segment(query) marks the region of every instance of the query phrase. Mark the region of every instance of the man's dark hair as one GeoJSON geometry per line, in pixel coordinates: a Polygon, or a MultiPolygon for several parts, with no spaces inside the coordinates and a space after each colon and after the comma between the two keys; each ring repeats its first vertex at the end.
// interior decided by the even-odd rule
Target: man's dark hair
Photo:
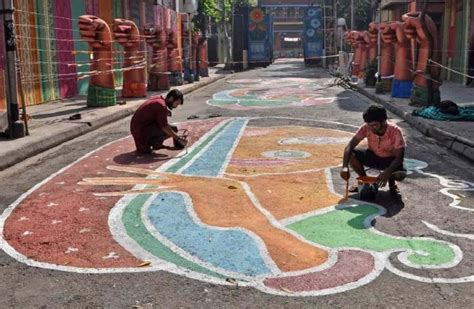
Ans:
{"type": "Polygon", "coordinates": [[[181,91],[177,89],[173,89],[169,91],[166,97],[166,99],[173,98],[173,100],[181,100],[181,106],[184,102],[183,95],[181,91]]]}
{"type": "Polygon", "coordinates": [[[383,106],[376,104],[372,104],[363,114],[363,118],[366,123],[377,121],[378,122],[382,122],[386,120],[387,118],[387,114],[386,110],[383,106]]]}

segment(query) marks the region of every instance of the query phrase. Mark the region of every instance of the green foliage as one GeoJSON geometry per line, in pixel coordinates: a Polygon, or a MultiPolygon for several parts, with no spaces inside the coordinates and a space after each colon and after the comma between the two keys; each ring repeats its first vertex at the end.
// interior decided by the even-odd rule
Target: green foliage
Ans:
{"type": "MultiPolygon", "coordinates": [[[[353,0],[354,6],[354,30],[366,30],[370,22],[372,22],[373,0],[353,0]]],[[[339,4],[337,10],[338,17],[344,17],[349,28],[351,16],[350,12],[351,4],[351,0],[339,0],[339,4]]]]}

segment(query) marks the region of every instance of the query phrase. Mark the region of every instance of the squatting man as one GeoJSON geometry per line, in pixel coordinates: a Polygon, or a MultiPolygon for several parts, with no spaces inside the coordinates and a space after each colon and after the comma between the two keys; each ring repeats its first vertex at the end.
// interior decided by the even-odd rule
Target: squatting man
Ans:
{"type": "Polygon", "coordinates": [[[187,144],[187,138],[178,135],[178,131],[177,126],[169,125],[167,117],[171,117],[171,110],[172,110],[183,104],[183,94],[178,89],[173,89],[167,94],[165,99],[161,96],[155,96],[148,99],[137,109],[132,118],[130,128],[136,147],[137,154],[149,154],[158,149],[166,148],[162,143],[169,138],[173,138],[173,144],[175,148],[180,149],[184,148],[187,144]]]}
{"type": "MultiPolygon", "coordinates": [[[[387,122],[387,113],[384,107],[375,104],[370,106],[363,114],[365,124],[360,127],[345,148],[344,153],[342,167],[340,174],[341,178],[348,181],[350,177],[349,166],[356,172],[358,176],[366,176],[366,172],[365,167],[376,169],[381,171],[377,177],[376,184],[380,187],[384,187],[388,182],[390,194],[398,194],[399,190],[396,181],[402,181],[406,176],[406,171],[403,166],[403,163],[406,144],[402,131],[398,126],[387,122]],[[367,149],[356,148],[359,143],[366,138],[369,145],[367,149]]],[[[357,192],[357,184],[350,187],[349,192],[357,192]]]]}

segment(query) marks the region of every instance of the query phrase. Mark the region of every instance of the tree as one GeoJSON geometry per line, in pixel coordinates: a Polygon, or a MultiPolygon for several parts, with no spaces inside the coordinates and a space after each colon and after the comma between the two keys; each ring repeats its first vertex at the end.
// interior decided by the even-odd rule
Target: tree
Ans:
{"type": "Polygon", "coordinates": [[[230,69],[233,60],[232,49],[232,17],[233,11],[236,7],[256,5],[257,0],[199,0],[199,7],[197,16],[193,20],[195,27],[201,31],[203,35],[206,35],[208,16],[216,23],[219,37],[223,39],[225,54],[226,69],[230,69]]]}
{"type": "MultiPolygon", "coordinates": [[[[371,0],[353,0],[354,6],[354,21],[353,30],[364,30],[368,29],[369,23],[373,21],[373,10],[377,8],[377,1],[371,0]]],[[[338,0],[339,4],[337,10],[337,16],[345,18],[347,24],[350,25],[351,0],[338,0]]]]}

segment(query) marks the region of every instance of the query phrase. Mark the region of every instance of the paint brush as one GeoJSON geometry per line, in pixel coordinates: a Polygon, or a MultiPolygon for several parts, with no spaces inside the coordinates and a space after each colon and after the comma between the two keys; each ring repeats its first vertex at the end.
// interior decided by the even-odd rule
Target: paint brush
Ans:
{"type": "Polygon", "coordinates": [[[345,192],[345,196],[344,199],[347,200],[348,200],[349,196],[348,198],[349,188],[349,179],[347,179],[346,182],[345,192]]]}

